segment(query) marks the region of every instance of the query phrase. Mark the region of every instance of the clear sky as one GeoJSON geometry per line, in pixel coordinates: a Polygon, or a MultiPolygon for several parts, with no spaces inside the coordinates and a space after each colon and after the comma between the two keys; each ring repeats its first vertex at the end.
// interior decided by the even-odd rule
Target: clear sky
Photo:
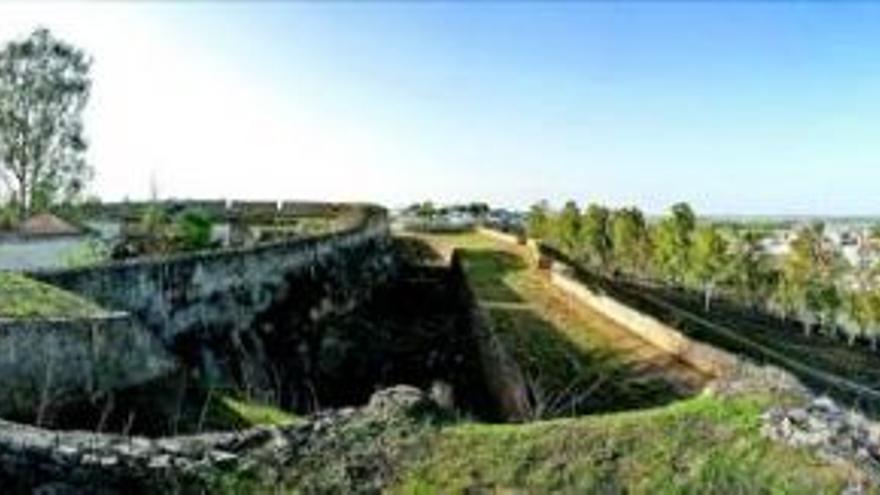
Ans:
{"type": "Polygon", "coordinates": [[[154,175],[162,196],[372,200],[395,206],[428,197],[436,201],[483,200],[518,208],[545,197],[557,204],[568,198],[620,205],[632,203],[656,212],[675,200],[689,200],[698,210],[715,213],[778,213],[879,214],[880,200],[880,4],[758,3],[504,3],[341,3],[223,2],[179,5],[168,2],[75,4],[9,3],[0,4],[0,41],[21,36],[40,23],[94,55],[94,91],[87,117],[91,161],[98,174],[92,188],[107,199],[146,197],[154,175]]]}

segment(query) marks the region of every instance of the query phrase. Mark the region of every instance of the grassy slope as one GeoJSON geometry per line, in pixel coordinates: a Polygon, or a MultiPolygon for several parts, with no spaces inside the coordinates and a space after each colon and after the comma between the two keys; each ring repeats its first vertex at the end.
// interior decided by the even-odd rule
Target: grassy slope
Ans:
{"type": "MultiPolygon", "coordinates": [[[[849,466],[822,461],[810,453],[776,444],[760,436],[760,412],[772,402],[769,398],[750,397],[725,399],[703,395],[654,409],[512,425],[461,423],[441,428],[403,468],[397,493],[453,493],[472,488],[491,493],[510,493],[525,489],[530,493],[558,492],[575,493],[723,493],[727,494],[792,493],[839,493],[854,472],[849,466]]],[[[532,336],[506,342],[517,346],[518,359],[541,363],[540,367],[564,368],[539,332],[553,329],[584,352],[605,345],[600,332],[585,332],[583,322],[555,307],[540,304],[544,286],[509,258],[488,257],[472,254],[501,248],[494,240],[475,235],[427,236],[428,242],[444,251],[456,246],[470,250],[463,262],[479,299],[519,305],[524,299],[538,302],[540,317],[552,323],[535,326],[533,321],[522,327],[522,313],[509,313],[507,318],[521,324],[514,334],[532,336]]]]}
{"type": "Polygon", "coordinates": [[[46,284],[32,280],[17,274],[0,272],[0,318],[20,318],[75,317],[90,316],[103,313],[102,309],[93,303],[78,296],[46,284]]]}
{"type": "Polygon", "coordinates": [[[572,303],[559,291],[550,285],[547,277],[529,264],[524,251],[476,234],[424,236],[427,241],[442,251],[448,251],[454,246],[461,248],[461,259],[467,277],[480,304],[486,308],[494,329],[526,374],[534,380],[549,398],[546,417],[572,413],[570,398],[581,397],[573,410],[579,413],[616,410],[662,404],[671,399],[685,395],[702,384],[706,378],[639,339],[609,320],[581,305],[572,303]]]}
{"type": "Polygon", "coordinates": [[[651,410],[539,422],[522,425],[461,424],[442,429],[424,449],[423,456],[408,465],[396,490],[400,493],[456,493],[466,489],[482,489],[489,493],[506,493],[525,488],[529,492],[683,494],[840,493],[854,473],[849,467],[819,460],[807,452],[775,444],[760,436],[760,412],[767,402],[760,399],[725,400],[704,396],[651,410]]]}

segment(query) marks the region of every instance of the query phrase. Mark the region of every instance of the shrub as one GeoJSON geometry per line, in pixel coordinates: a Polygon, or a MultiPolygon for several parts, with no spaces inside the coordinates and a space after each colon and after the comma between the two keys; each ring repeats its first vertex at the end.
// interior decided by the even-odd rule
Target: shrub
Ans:
{"type": "Polygon", "coordinates": [[[196,210],[186,210],[175,220],[174,227],[174,236],[177,249],[187,251],[205,249],[211,247],[212,243],[212,221],[207,215],[200,211],[196,210]]]}

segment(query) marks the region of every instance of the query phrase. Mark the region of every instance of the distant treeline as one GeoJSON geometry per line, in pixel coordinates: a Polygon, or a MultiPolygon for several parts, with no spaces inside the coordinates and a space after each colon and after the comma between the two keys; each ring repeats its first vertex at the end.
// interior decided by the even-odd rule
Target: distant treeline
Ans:
{"type": "Polygon", "coordinates": [[[552,210],[545,201],[531,207],[527,220],[527,233],[558,249],[587,268],[604,275],[673,288],[702,292],[705,310],[710,312],[713,301],[717,296],[748,309],[772,313],[782,320],[798,319],[808,336],[817,330],[835,337],[843,335],[850,345],[863,340],[875,350],[880,331],[880,265],[878,261],[880,235],[875,228],[859,245],[857,261],[850,264],[842,255],[839,247],[829,239],[821,222],[798,226],[793,222],[770,222],[700,221],[688,203],[676,203],[658,220],[649,222],[637,207],[613,209],[593,203],[582,209],[573,201],[568,201],[561,210],[552,210]],[[786,252],[777,258],[768,254],[763,241],[768,234],[781,228],[795,231],[786,252]]]}

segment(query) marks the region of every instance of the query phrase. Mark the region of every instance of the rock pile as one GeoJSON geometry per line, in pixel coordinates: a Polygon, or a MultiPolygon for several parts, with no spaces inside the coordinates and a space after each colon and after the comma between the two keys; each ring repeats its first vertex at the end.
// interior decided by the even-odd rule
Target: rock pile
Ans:
{"type": "Polygon", "coordinates": [[[0,421],[0,483],[3,493],[209,493],[226,490],[246,492],[267,487],[281,487],[291,483],[310,487],[319,492],[377,492],[392,473],[393,458],[425,432],[430,418],[443,413],[426,394],[414,387],[399,386],[377,392],[365,407],[336,410],[320,414],[303,423],[281,427],[256,427],[244,431],[151,439],[89,432],[57,432],[0,421]]]}
{"type": "Polygon", "coordinates": [[[744,360],[736,368],[712,381],[707,388],[712,393],[726,397],[747,395],[754,393],[768,393],[778,397],[783,396],[806,400],[812,396],[808,389],[792,374],[775,366],[759,365],[744,360]]]}
{"type": "Polygon", "coordinates": [[[860,413],[844,410],[828,397],[823,396],[813,398],[801,406],[773,408],[763,414],[762,433],[766,436],[793,446],[810,448],[826,459],[835,461],[844,460],[854,462],[861,466],[874,483],[880,482],[880,424],[870,421],[860,413]]]}

